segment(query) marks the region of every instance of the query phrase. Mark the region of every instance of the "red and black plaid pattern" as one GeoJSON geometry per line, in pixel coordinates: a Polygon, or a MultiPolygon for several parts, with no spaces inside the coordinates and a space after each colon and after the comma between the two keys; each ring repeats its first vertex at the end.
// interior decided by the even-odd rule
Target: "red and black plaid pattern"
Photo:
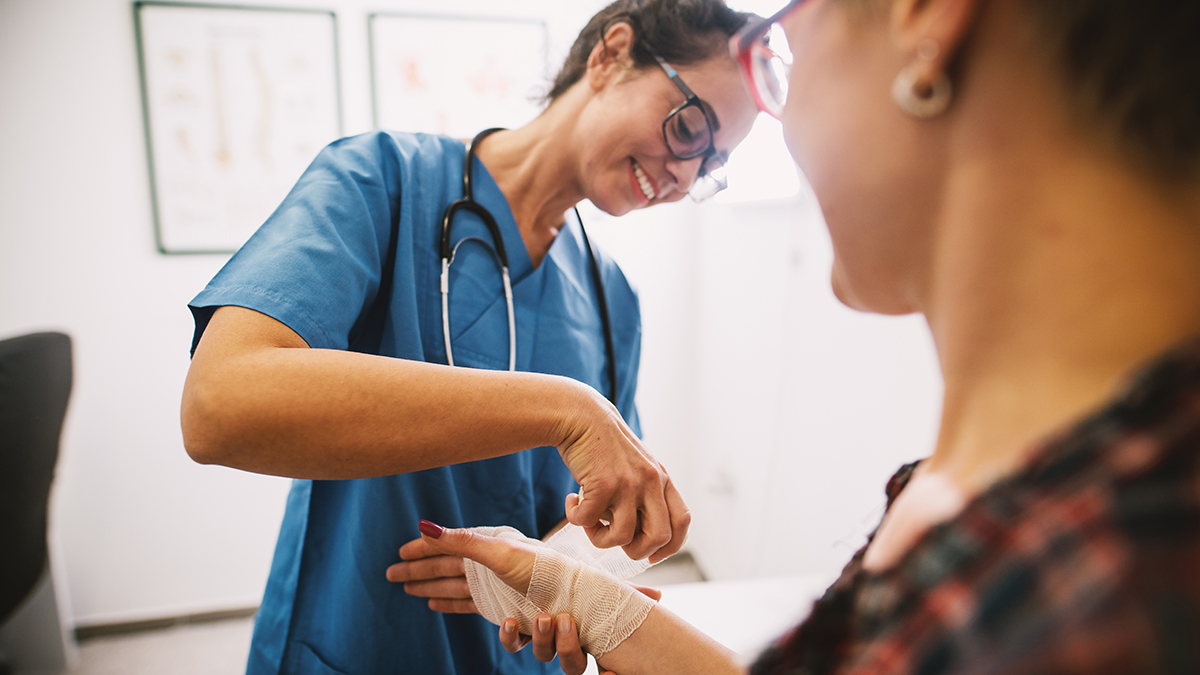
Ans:
{"type": "MultiPolygon", "coordinates": [[[[859,551],[805,621],[762,655],[750,671],[755,675],[870,675],[1143,673],[1200,674],[1200,342],[1199,338],[1166,355],[1141,372],[1115,401],[1040,448],[1027,468],[976,497],[955,519],[931,529],[892,570],[875,574],[860,568],[865,548],[859,551]]],[[[910,478],[914,464],[903,467],[888,483],[889,506],[910,478]]]]}

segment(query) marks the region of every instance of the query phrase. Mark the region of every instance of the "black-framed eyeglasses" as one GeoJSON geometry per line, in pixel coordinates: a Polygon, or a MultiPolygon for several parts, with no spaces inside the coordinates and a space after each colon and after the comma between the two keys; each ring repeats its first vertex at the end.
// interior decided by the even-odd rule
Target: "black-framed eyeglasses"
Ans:
{"type": "Polygon", "coordinates": [[[725,156],[716,149],[714,139],[714,127],[719,128],[706,109],[707,104],[694,93],[671,66],[653,50],[649,50],[666,74],[685,96],[685,101],[670,112],[664,120],[662,127],[663,136],[669,151],[674,158],[684,161],[702,157],[703,161],[696,179],[689,188],[688,194],[696,202],[704,201],[727,187],[725,172],[725,156]]]}
{"type": "Polygon", "coordinates": [[[783,30],[778,23],[806,0],[791,0],[787,5],[770,17],[747,25],[730,39],[730,52],[737,64],[744,83],[759,109],[779,119],[788,96],[788,76],[792,61],[791,51],[783,30]]]}

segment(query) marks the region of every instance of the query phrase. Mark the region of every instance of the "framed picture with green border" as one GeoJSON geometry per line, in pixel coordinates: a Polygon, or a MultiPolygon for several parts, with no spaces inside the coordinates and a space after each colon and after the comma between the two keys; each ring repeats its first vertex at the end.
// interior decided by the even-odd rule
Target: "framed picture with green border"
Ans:
{"type": "Polygon", "coordinates": [[[332,12],[315,10],[143,1],[134,2],[134,9],[157,244],[162,253],[212,253],[236,251],[273,211],[321,148],[342,135],[336,16],[332,12]]]}
{"type": "Polygon", "coordinates": [[[376,128],[443,134],[468,139],[486,127],[517,127],[536,117],[542,109],[541,98],[550,86],[547,65],[549,33],[544,20],[518,17],[469,17],[428,14],[380,13],[368,15],[374,121],[376,128]]]}

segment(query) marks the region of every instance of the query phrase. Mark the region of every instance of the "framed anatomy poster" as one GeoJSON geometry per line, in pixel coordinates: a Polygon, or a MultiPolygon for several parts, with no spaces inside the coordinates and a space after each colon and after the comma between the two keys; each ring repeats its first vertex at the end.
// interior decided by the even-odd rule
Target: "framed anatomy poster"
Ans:
{"type": "Polygon", "coordinates": [[[332,12],[139,1],[134,4],[158,248],[165,253],[227,252],[236,250],[269,216],[321,148],[341,135],[341,123],[335,16],[332,12]]]}
{"type": "Polygon", "coordinates": [[[461,17],[378,13],[369,16],[369,31],[375,124],[377,128],[445,134],[468,139],[487,127],[517,127],[536,117],[542,108],[540,99],[550,84],[547,69],[548,29],[544,22],[530,19],[461,17]]]}

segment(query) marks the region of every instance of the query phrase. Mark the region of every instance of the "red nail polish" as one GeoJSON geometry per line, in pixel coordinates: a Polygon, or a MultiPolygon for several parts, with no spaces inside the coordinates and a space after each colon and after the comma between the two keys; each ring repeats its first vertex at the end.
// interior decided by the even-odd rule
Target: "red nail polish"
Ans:
{"type": "Polygon", "coordinates": [[[432,522],[425,520],[420,520],[419,523],[418,528],[421,533],[434,539],[439,539],[445,531],[445,528],[432,522]]]}

